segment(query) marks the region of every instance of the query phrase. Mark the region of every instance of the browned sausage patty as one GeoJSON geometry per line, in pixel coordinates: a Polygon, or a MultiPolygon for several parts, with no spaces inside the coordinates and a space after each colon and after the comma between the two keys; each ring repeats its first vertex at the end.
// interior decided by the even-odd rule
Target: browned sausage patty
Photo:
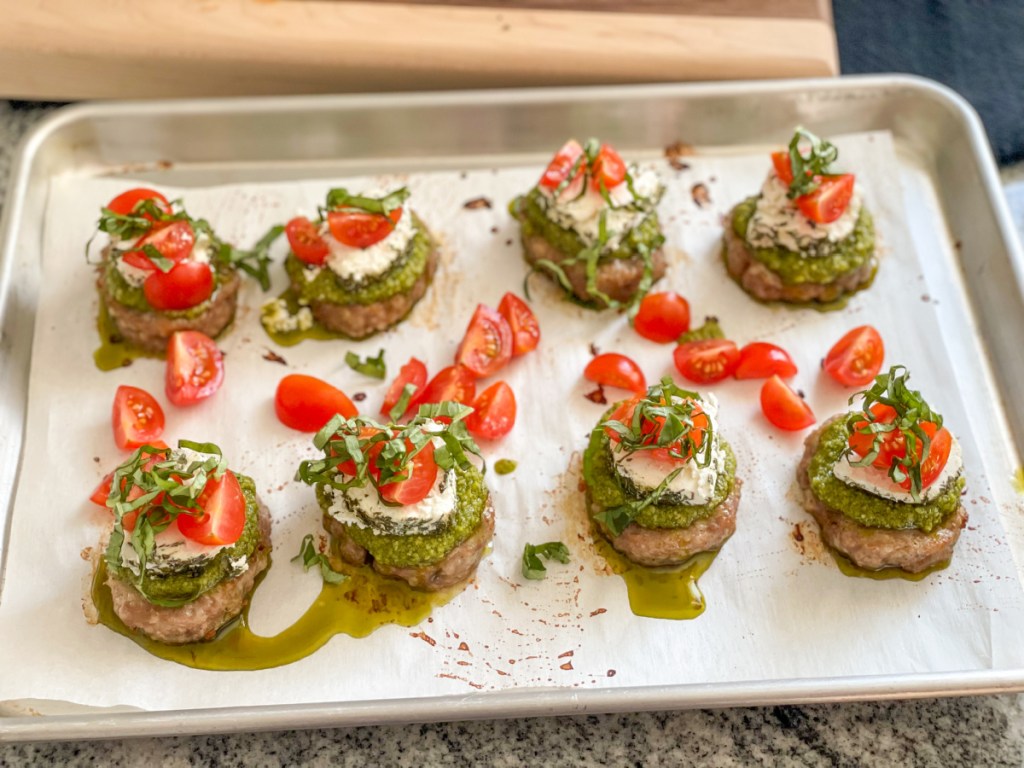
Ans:
{"type": "Polygon", "coordinates": [[[870,284],[877,268],[877,259],[873,257],[859,267],[841,275],[834,281],[827,283],[808,282],[789,285],[785,284],[780,276],[751,255],[751,250],[744,238],[737,234],[731,223],[735,213],[734,208],[726,217],[723,239],[723,255],[728,273],[752,296],[763,301],[779,301],[799,303],[812,302],[831,302],[842,298],[870,284]]]}
{"type": "Polygon", "coordinates": [[[494,532],[494,511],[489,495],[480,524],[475,531],[437,563],[419,567],[401,567],[391,566],[374,559],[366,549],[354,541],[348,534],[344,525],[325,513],[323,517],[323,526],[333,538],[337,545],[337,552],[346,562],[356,565],[370,564],[379,573],[385,576],[405,580],[412,588],[424,591],[437,591],[460,583],[473,575],[494,532]]]}
{"type": "MultiPolygon", "coordinates": [[[[611,258],[599,263],[596,272],[596,286],[598,291],[621,303],[629,303],[635,297],[644,274],[644,261],[639,255],[628,258],[611,258]]],[[[573,294],[582,301],[595,303],[602,306],[606,303],[588,292],[586,266],[579,262],[566,263],[564,254],[539,234],[523,235],[523,244],[526,261],[532,266],[536,266],[538,261],[546,260],[561,266],[572,287],[573,294]]],[[[666,272],[666,260],[662,250],[658,249],[651,254],[652,272],[652,282],[661,278],[666,272]]]]}
{"type": "Polygon", "coordinates": [[[259,517],[260,540],[249,559],[249,568],[237,577],[223,581],[191,602],[176,608],[158,606],[149,602],[131,585],[109,574],[106,582],[112,594],[114,612],[128,628],[158,642],[169,644],[182,644],[212,640],[220,628],[238,616],[245,606],[253,590],[257,577],[268,567],[271,549],[270,534],[270,518],[266,509],[260,504],[259,517]]]}
{"type": "Polygon", "coordinates": [[[313,300],[310,305],[315,319],[327,330],[357,339],[366,337],[389,328],[397,323],[408,314],[425,293],[432,279],[437,267],[439,256],[437,249],[433,248],[428,256],[423,272],[408,290],[393,295],[381,301],[368,304],[340,304],[323,300],[313,300]]]}
{"type": "MultiPolygon", "coordinates": [[[[616,550],[632,561],[640,565],[651,567],[682,564],[698,553],[718,550],[735,533],[737,509],[741,496],[742,479],[735,477],[731,491],[711,515],[682,528],[645,528],[634,522],[629,524],[618,537],[614,537],[598,522],[602,532],[616,550]]],[[[594,501],[587,492],[588,513],[594,516],[604,511],[605,507],[594,501]]]]}
{"type": "Polygon", "coordinates": [[[806,438],[804,454],[797,471],[797,478],[803,493],[802,505],[818,522],[824,542],[846,556],[856,565],[867,570],[877,570],[893,566],[911,573],[917,573],[950,559],[955,545],[969,518],[962,504],[939,526],[929,533],[916,529],[891,529],[866,527],[826,504],[815,496],[810,485],[809,465],[823,431],[837,420],[846,417],[841,415],[829,420],[806,438]]]}
{"type": "Polygon", "coordinates": [[[189,318],[177,317],[157,310],[143,311],[125,305],[117,301],[107,287],[105,267],[101,267],[97,282],[102,300],[124,341],[148,352],[165,353],[170,336],[177,331],[194,330],[201,332],[212,338],[216,337],[231,323],[235,314],[241,281],[237,272],[233,272],[230,277],[219,285],[210,299],[210,306],[198,316],[189,318]]]}

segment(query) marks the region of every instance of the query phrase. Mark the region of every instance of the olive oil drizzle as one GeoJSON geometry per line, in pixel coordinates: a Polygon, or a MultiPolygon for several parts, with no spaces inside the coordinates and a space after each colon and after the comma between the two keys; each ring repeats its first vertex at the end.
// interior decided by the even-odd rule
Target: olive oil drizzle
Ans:
{"type": "Polygon", "coordinates": [[[708,569],[718,554],[717,550],[697,554],[681,565],[675,566],[651,568],[634,563],[615,550],[607,540],[595,528],[593,535],[598,551],[605,559],[614,573],[622,577],[626,585],[632,612],[638,616],[661,619],[680,620],[693,620],[704,612],[706,604],[703,594],[699,589],[698,580],[708,569]]]}
{"type": "Polygon", "coordinates": [[[434,608],[445,604],[461,592],[465,583],[436,593],[417,592],[403,582],[382,577],[367,566],[351,566],[332,558],[332,567],[344,573],[348,579],[338,584],[324,583],[316,600],[296,622],[275,636],[267,637],[255,634],[248,626],[249,607],[247,603],[240,617],[223,628],[211,642],[172,645],[156,642],[130,631],[114,613],[105,564],[101,560],[93,576],[92,596],[101,624],[128,638],[153,655],[191,668],[218,671],[241,671],[265,669],[290,664],[314,653],[338,633],[357,638],[365,637],[388,623],[410,628],[424,621],[434,608]]]}
{"type": "Polygon", "coordinates": [[[868,570],[855,565],[848,557],[831,547],[827,547],[841,572],[847,576],[881,581],[895,579],[901,579],[914,582],[920,582],[932,573],[946,569],[950,563],[948,559],[917,573],[912,573],[896,567],[889,567],[877,570],[868,570]]]}
{"type": "Polygon", "coordinates": [[[143,350],[123,340],[119,330],[111,317],[104,301],[100,299],[97,320],[97,328],[101,341],[100,345],[94,352],[94,361],[97,367],[103,371],[115,370],[131,364],[137,358],[150,358],[161,359],[163,355],[143,350]]]}

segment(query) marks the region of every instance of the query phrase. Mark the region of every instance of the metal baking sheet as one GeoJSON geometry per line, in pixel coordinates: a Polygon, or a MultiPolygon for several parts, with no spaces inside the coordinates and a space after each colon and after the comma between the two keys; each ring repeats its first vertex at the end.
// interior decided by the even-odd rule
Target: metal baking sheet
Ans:
{"type": "MultiPolygon", "coordinates": [[[[59,112],[28,137],[14,169],[3,229],[0,298],[3,333],[0,356],[7,383],[2,396],[5,441],[0,445],[0,493],[5,509],[0,522],[5,540],[23,435],[29,360],[49,178],[56,174],[125,175],[183,187],[399,170],[408,171],[480,167],[538,162],[568,135],[582,130],[605,137],[625,149],[657,149],[680,137],[696,145],[721,148],[762,144],[766,134],[786,133],[796,123],[810,123],[826,134],[888,129],[894,136],[901,159],[898,177],[907,199],[936,210],[934,225],[912,232],[918,248],[935,256],[949,276],[932,298],[968,318],[985,354],[973,369],[955,372],[959,388],[994,404],[979,434],[989,479],[1003,498],[1014,498],[1010,480],[1024,445],[1024,396],[1012,385],[1024,375],[1024,360],[1017,340],[1024,325],[1024,265],[980,123],[959,98],[934,84],[909,78],[875,77],[836,81],[487,92],[369,97],[321,97],[86,105],[59,112]]],[[[939,674],[762,681],[750,683],[585,690],[530,689],[434,699],[157,712],[59,710],[42,704],[0,719],[0,739],[79,738],[568,713],[983,693],[1024,689],[1024,669],[939,674]]],[[[1001,511],[1018,565],[1022,539],[1019,507],[1001,511]]],[[[975,346],[975,333],[949,333],[953,343],[975,346]]]]}

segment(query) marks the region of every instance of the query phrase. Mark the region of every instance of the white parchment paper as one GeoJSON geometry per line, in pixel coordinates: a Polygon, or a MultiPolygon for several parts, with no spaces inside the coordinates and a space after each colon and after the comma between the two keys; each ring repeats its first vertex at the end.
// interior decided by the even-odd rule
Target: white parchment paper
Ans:
{"type": "MultiPolygon", "coordinates": [[[[483,448],[488,458],[519,461],[513,475],[487,474],[498,514],[494,546],[472,586],[416,629],[386,626],[364,640],[338,636],[313,656],[281,669],[235,673],[200,672],[152,657],[131,642],[84,618],[89,572],[83,552],[100,540],[106,515],[85,500],[100,478],[123,458],[112,443],[109,413],[118,384],[141,386],[161,399],[167,415],[167,442],[182,438],[219,442],[234,469],[252,476],[273,517],[274,566],[252,601],[251,625],[259,634],[275,634],[298,618],[320,590],[319,576],[290,563],[303,535],[320,527],[313,490],[292,481],[298,461],[315,454],[308,437],[279,425],[271,405],[276,384],[288,371],[315,374],[351,393],[364,392],[363,410],[376,413],[387,385],[365,378],[343,364],[348,348],[364,355],[385,347],[390,379],[413,353],[434,372],[449,364],[477,301],[495,305],[506,290],[520,292],[526,270],[507,202],[537,180],[538,167],[180,190],[191,213],[208,218],[223,238],[248,246],[271,224],[314,212],[329,186],[408,182],[412,205],[443,243],[442,265],[428,294],[402,327],[362,343],[315,342],[277,349],[258,325],[261,291],[248,283],[234,329],[220,341],[227,360],[227,381],[215,398],[189,409],[171,407],[163,393],[164,363],[148,359],[108,374],[94,368],[96,300],[93,269],[81,255],[102,204],[131,184],[122,179],[57,178],[51,186],[45,235],[44,284],[36,324],[24,460],[13,516],[0,619],[0,700],[28,698],[164,709],[419,697],[514,688],[639,686],[1017,668],[1024,666],[1022,592],[968,417],[979,418],[980,406],[949,373],[973,361],[952,357],[941,332],[922,260],[910,237],[891,139],[884,133],[837,138],[843,165],[857,171],[884,251],[877,283],[836,314],[768,307],[753,302],[727,277],[718,257],[723,215],[735,202],[758,190],[770,163],[764,153],[686,158],[690,168],[680,172],[655,162],[669,187],[660,208],[667,238],[668,274],[657,288],[677,290],[690,300],[696,326],[704,315],[718,315],[728,335],[740,344],[763,338],[785,346],[801,368],[796,380],[821,420],[844,408],[849,393],[819,374],[819,360],[847,329],[870,321],[886,338],[887,364],[901,361],[962,442],[968,478],[967,508],[971,516],[951,566],[919,583],[848,578],[838,572],[797,500],[794,476],[804,435],[783,434],[764,422],[758,404],[759,381],[718,383],[722,434],[735,448],[744,484],[737,531],[701,582],[708,609],[697,621],[639,619],[629,611],[624,582],[609,573],[590,542],[577,486],[578,456],[602,408],[582,396],[594,387],[580,378],[592,345],[630,355],[641,364],[650,383],[673,371],[671,350],[636,336],[622,315],[580,310],[542,279],[534,278],[533,305],[542,325],[542,346],[499,373],[516,391],[520,413],[512,434],[483,448]],[[519,573],[523,544],[561,539],[573,552],[570,566],[552,565],[544,582],[524,582],[519,573]],[[690,192],[697,182],[706,184],[712,203],[699,208],[690,192]],[[465,209],[463,203],[482,195],[492,208],[465,209]],[[286,367],[263,359],[269,349],[285,357],[286,367]]],[[[274,295],[285,286],[281,242],[275,248],[274,295]]]]}

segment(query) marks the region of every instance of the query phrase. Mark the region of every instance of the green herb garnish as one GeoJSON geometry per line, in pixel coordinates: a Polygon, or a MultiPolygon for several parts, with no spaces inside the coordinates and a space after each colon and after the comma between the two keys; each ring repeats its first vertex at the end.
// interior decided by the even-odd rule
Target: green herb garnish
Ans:
{"type": "Polygon", "coordinates": [[[351,351],[346,352],[345,359],[346,364],[352,369],[369,377],[382,380],[386,378],[386,366],[384,360],[385,351],[382,347],[376,357],[367,356],[364,361],[355,353],[351,351]]]}
{"type": "Polygon", "coordinates": [[[337,584],[347,579],[346,575],[335,570],[331,567],[328,557],[317,550],[313,543],[314,538],[312,534],[308,534],[303,538],[299,554],[291,559],[291,563],[301,561],[305,572],[314,567],[319,567],[323,581],[332,584],[337,584]]]}
{"type": "Polygon", "coordinates": [[[546,577],[546,568],[541,560],[542,556],[549,560],[555,560],[566,565],[570,560],[570,553],[567,547],[561,542],[548,542],[540,545],[525,544],[522,561],[522,573],[525,578],[533,580],[540,580],[546,577]]]}
{"type": "MultiPolygon", "coordinates": [[[[876,377],[874,384],[868,389],[850,397],[850,405],[858,397],[862,397],[862,412],[851,413],[847,418],[848,430],[872,437],[871,450],[858,460],[850,462],[852,466],[869,466],[874,462],[890,434],[899,430],[905,443],[904,456],[894,455],[887,470],[894,483],[899,484],[910,478],[910,491],[915,501],[919,501],[922,488],[921,469],[930,452],[931,438],[922,426],[922,422],[933,423],[936,432],[942,428],[943,420],[941,415],[932,410],[919,392],[908,387],[909,373],[903,365],[893,365],[889,371],[876,377]],[[891,420],[881,421],[871,409],[876,403],[888,406],[896,412],[891,420]],[[860,422],[865,422],[859,429],[855,426],[860,422]]],[[[848,445],[846,456],[854,452],[848,445]]]]}
{"type": "Polygon", "coordinates": [[[677,341],[678,344],[682,345],[690,342],[714,339],[725,339],[726,337],[718,321],[717,317],[711,316],[707,316],[704,323],[700,326],[690,330],[681,334],[677,341]]]}
{"type": "Polygon", "coordinates": [[[392,422],[396,422],[403,417],[408,408],[412,398],[418,389],[416,385],[411,383],[406,383],[398,399],[395,404],[389,412],[388,415],[392,422]]]}
{"type": "Polygon", "coordinates": [[[838,149],[831,143],[817,136],[801,127],[797,127],[789,146],[789,155],[792,173],[792,178],[787,196],[792,199],[814,192],[820,185],[819,177],[830,174],[829,166],[838,159],[838,149]],[[801,150],[801,142],[809,143],[809,152],[806,156],[801,150]]]}
{"type": "Polygon", "coordinates": [[[332,188],[328,193],[325,207],[320,210],[321,221],[325,219],[328,213],[341,211],[373,213],[388,216],[395,210],[402,206],[410,194],[406,186],[379,198],[351,194],[346,188],[332,188]]]}

